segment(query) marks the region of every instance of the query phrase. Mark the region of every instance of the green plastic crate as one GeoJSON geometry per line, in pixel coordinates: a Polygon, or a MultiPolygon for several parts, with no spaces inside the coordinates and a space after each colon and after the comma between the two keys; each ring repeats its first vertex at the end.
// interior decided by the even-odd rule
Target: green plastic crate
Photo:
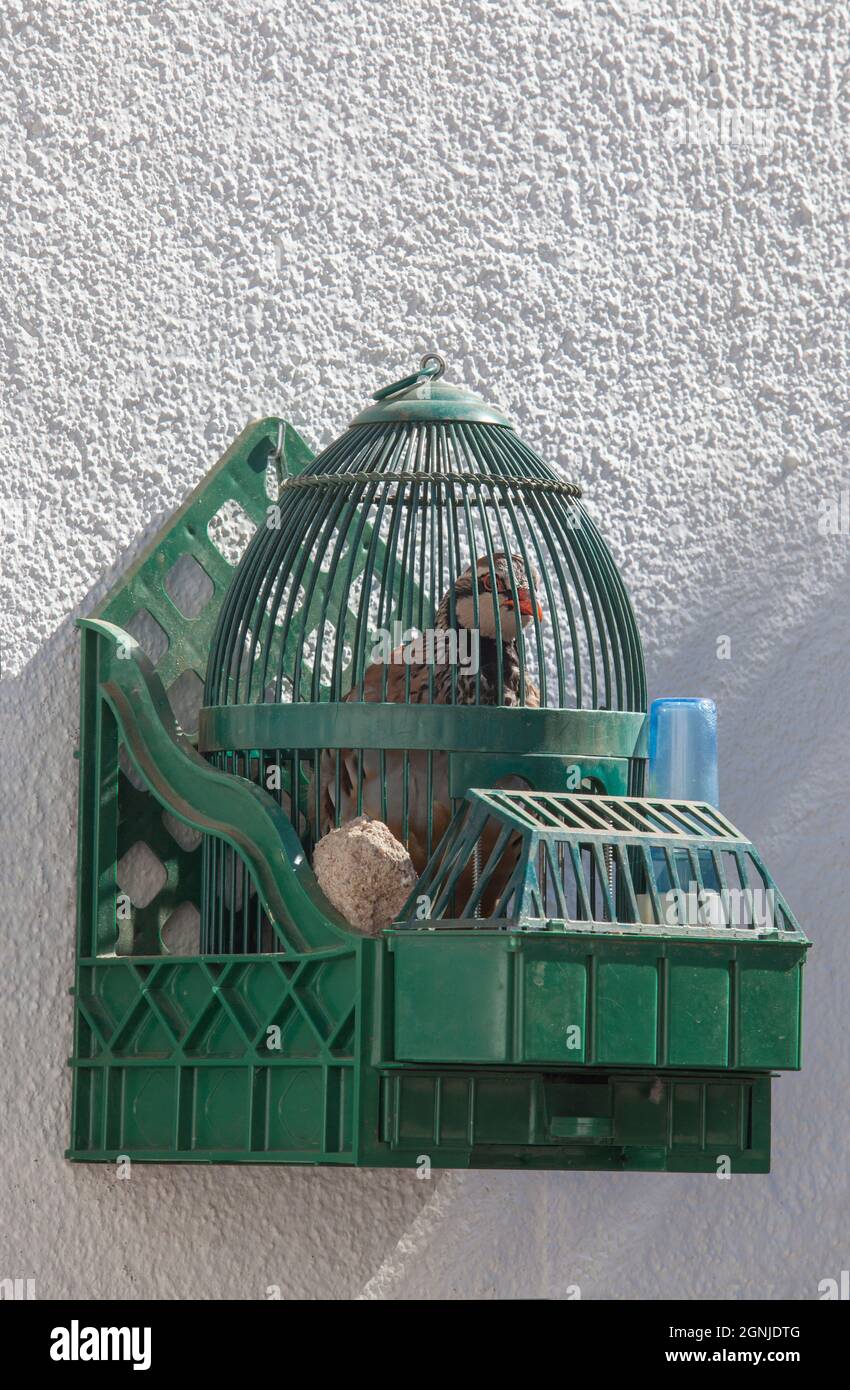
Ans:
{"type": "Polygon", "coordinates": [[[395,1006],[394,1055],[398,1061],[625,1066],[797,1070],[800,1065],[801,980],[806,948],[801,945],[611,940],[565,935],[545,939],[483,932],[440,934],[393,932],[390,941],[395,1006]]]}
{"type": "MultiPolygon", "coordinates": [[[[801,971],[807,944],[783,900],[773,932],[666,930],[631,913],[629,895],[651,897],[645,857],[628,838],[582,826],[573,841],[585,853],[621,870],[606,916],[577,922],[550,907],[532,856],[523,857],[509,914],[455,926],[445,912],[424,924],[411,915],[373,941],[351,932],[316,890],[296,835],[258,787],[197,757],[197,732],[171,722],[167,699],[187,671],[204,680],[212,633],[235,570],[210,538],[210,523],[231,502],[262,526],[270,455],[281,473],[295,476],[312,456],[290,426],[273,418],[249,427],[82,629],[78,939],[75,987],[74,1096],[70,1158],[88,1161],[312,1163],[413,1167],[424,1152],[436,1166],[633,1169],[711,1172],[725,1154],[737,1172],[768,1171],[770,1072],[800,1066],[801,971]],[[165,814],[229,843],[275,928],[267,952],[169,955],[162,936],[178,907],[201,905],[201,848],[177,842],[165,814]],[[166,883],[150,903],[119,916],[116,864],[139,839],[162,860],[166,883]],[[167,577],[182,556],[191,556],[212,582],[204,612],[189,620],[169,599],[167,577]],[[160,626],[167,647],[150,668],[124,630],[142,609],[160,626]]],[[[503,815],[509,832],[527,840],[529,807],[487,790],[486,776],[521,775],[556,805],[567,772],[639,818],[660,804],[626,794],[641,782],[645,743],[644,715],[611,710],[461,711],[452,725],[439,710],[417,710],[422,740],[442,739],[448,747],[452,795],[467,798],[447,844],[475,846],[475,816],[503,815]]],[[[199,723],[209,751],[299,744],[297,708],[208,709],[199,723]]],[[[735,853],[755,852],[725,821],[719,834],[663,835],[643,847],[712,853],[707,840],[725,839],[735,853]]],[[[362,739],[363,708],[311,708],[340,741],[362,739]]],[[[408,709],[381,710],[385,736],[416,747],[408,709]]],[[[438,892],[444,860],[437,852],[421,889],[438,892]]]]}

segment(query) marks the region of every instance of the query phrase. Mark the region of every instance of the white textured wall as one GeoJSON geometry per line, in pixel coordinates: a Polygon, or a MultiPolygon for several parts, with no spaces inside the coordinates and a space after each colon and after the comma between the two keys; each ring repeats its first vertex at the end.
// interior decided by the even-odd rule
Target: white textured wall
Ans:
{"type": "Polygon", "coordinates": [[[221,0],[123,4],[97,0],[5,0],[0,17],[2,188],[3,549],[0,582],[3,951],[0,1056],[0,1276],[35,1276],[39,1296],[259,1297],[273,1283],[288,1297],[559,1296],[578,1283],[584,1297],[817,1297],[817,1282],[848,1267],[846,974],[848,819],[848,537],[819,534],[819,508],[847,486],[847,13],[844,5],[797,0],[550,0],[546,3],[221,0]],[[774,1159],[770,1177],[474,1173],[418,1182],[413,1173],[137,1167],[127,1184],[104,1168],[66,1165],[71,1035],[77,650],[71,619],[89,608],[251,417],[280,410],[316,445],[329,442],[371,390],[403,373],[430,347],[449,357],[450,376],[503,403],[529,442],[582,483],[630,585],[644,634],[652,693],[714,694],[721,710],[723,806],[760,846],[815,942],[808,972],[805,1072],[775,1082],[774,1159]],[[732,637],[731,660],[716,659],[719,634],[732,637]]]}

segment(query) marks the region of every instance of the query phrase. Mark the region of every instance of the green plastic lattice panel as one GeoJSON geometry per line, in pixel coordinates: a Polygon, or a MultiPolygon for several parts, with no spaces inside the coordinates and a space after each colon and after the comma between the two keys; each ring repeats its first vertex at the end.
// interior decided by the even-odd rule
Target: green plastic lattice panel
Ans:
{"type": "MultiPolygon", "coordinates": [[[[314,455],[289,423],[269,417],[248,426],[92,614],[130,632],[145,650],[164,686],[179,725],[191,738],[195,735],[210,644],[221,605],[237,564],[256,527],[264,522],[277,480],[301,471],[314,455]]],[[[201,844],[197,836],[185,835],[135,777],[126,749],[119,747],[119,769],[81,767],[82,784],[101,773],[101,795],[113,803],[118,878],[111,873],[106,843],[93,851],[80,837],[80,881],[98,881],[97,902],[92,912],[80,911],[81,949],[85,955],[110,949],[120,954],[158,954],[169,948],[162,938],[176,914],[199,911],[201,844]],[[141,886],[163,880],[151,898],[140,901],[132,891],[121,891],[121,867],[129,853],[142,863],[141,886]],[[118,902],[114,918],[111,914],[113,894],[118,902]]],[[[83,723],[92,712],[93,689],[83,689],[83,723]]],[[[81,786],[81,804],[89,787],[81,786]]]]}
{"type": "MultiPolygon", "coordinates": [[[[199,909],[201,837],[168,811],[142,781],[135,761],[120,742],[116,720],[100,685],[106,638],[88,627],[82,635],[78,940],[75,994],[75,1040],[71,1158],[99,1161],[121,1153],[147,1161],[352,1162],[357,951],[343,944],[309,959],[297,955],[227,958],[198,957],[196,946],[170,956],[162,938],[176,912],[199,909]],[[145,869],[155,891],[137,891],[132,865],[145,869]]],[[[184,734],[192,738],[210,641],[236,563],[254,528],[264,520],[276,477],[301,470],[312,455],[290,426],[271,418],[249,426],[92,615],[133,636],[150,658],[184,734]]]]}

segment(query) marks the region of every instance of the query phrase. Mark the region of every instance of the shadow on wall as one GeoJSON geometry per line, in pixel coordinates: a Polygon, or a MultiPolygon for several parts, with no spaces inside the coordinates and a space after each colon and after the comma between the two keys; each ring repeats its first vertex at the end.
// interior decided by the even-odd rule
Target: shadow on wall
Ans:
{"type": "Polygon", "coordinates": [[[755,840],[813,945],[806,970],[802,1077],[784,1076],[774,1088],[775,1144],[786,1145],[786,1161],[813,1162],[807,1143],[834,1144],[836,1153],[844,1143],[844,1117],[834,1103],[837,1060],[847,1054],[843,1038],[843,973],[846,969],[846,871],[850,834],[847,788],[850,783],[850,661],[847,626],[850,609],[850,574],[844,574],[833,589],[805,612],[799,603],[793,608],[793,621],[785,621],[786,596],[778,583],[761,589],[764,611],[758,631],[750,632],[754,595],[749,594],[746,615],[738,612],[736,577],[731,574],[724,592],[712,594],[692,619],[675,652],[662,652],[649,671],[651,695],[704,694],[718,699],[721,805],[731,819],[755,840]],[[716,659],[717,634],[731,637],[730,660],[716,659]]]}
{"type": "MultiPolygon", "coordinates": [[[[842,791],[850,771],[850,702],[845,694],[850,683],[850,645],[847,641],[847,619],[850,612],[850,571],[805,612],[799,602],[789,620],[781,590],[761,588],[761,616],[756,618],[751,594],[748,614],[741,614],[735,575],[731,575],[724,592],[714,593],[678,636],[675,651],[662,651],[648,660],[650,695],[708,695],[718,702],[721,767],[720,793],[723,809],[753,837],[767,856],[773,855],[787,853],[789,865],[798,860],[799,834],[810,835],[814,817],[831,814],[831,803],[842,791]],[[730,657],[717,658],[719,636],[729,636],[730,657]],[[789,821],[788,808],[800,814],[800,823],[789,821]]],[[[826,852],[843,826],[831,823],[832,832],[821,844],[826,852]]]]}

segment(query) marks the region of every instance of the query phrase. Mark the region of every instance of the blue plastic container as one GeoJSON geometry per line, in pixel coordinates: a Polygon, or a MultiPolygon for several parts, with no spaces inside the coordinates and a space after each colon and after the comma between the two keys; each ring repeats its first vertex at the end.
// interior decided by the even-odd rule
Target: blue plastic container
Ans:
{"type": "MultiPolygon", "coordinates": [[[[709,698],[662,698],[653,701],[650,709],[648,782],[650,797],[703,801],[719,807],[717,731],[717,712],[715,703],[709,698]]],[[[699,855],[704,889],[714,892],[719,888],[710,854],[699,855]]],[[[667,892],[672,888],[663,854],[653,851],[659,891],[667,892]]],[[[676,856],[675,864],[681,890],[693,889],[687,856],[676,856]]]]}
{"type": "Polygon", "coordinates": [[[719,807],[717,732],[717,712],[715,702],[706,698],[665,698],[652,701],[650,713],[649,742],[649,795],[657,797],[703,801],[719,807]]]}

